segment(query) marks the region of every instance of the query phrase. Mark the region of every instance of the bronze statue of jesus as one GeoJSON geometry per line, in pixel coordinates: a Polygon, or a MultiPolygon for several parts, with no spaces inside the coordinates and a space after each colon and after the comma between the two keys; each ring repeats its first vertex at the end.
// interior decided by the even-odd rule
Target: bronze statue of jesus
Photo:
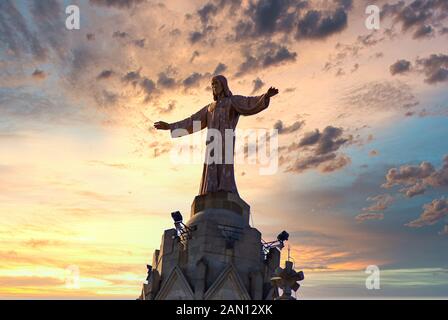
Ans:
{"type": "MultiPolygon", "coordinates": [[[[259,96],[248,97],[237,95],[233,95],[228,86],[226,78],[221,75],[213,76],[211,84],[213,93],[214,102],[207,105],[191,116],[183,120],[171,124],[161,121],[154,123],[155,128],[161,130],[171,130],[171,137],[178,137],[187,134],[191,134],[197,131],[205,128],[218,130],[221,134],[222,140],[223,154],[225,154],[226,141],[225,140],[226,136],[225,131],[230,129],[234,131],[237,125],[240,115],[246,116],[256,114],[262,111],[268,107],[270,102],[270,98],[278,94],[278,88],[270,87],[267,92],[259,96]],[[183,129],[184,134],[180,134],[178,129],[183,129]],[[195,123],[201,124],[195,127],[195,123]]],[[[238,193],[235,181],[233,160],[229,163],[217,163],[213,161],[206,161],[211,156],[207,151],[199,192],[202,195],[213,192],[222,191],[239,194],[238,193]]],[[[231,145],[233,153],[234,148],[235,139],[233,135],[231,145]]]]}

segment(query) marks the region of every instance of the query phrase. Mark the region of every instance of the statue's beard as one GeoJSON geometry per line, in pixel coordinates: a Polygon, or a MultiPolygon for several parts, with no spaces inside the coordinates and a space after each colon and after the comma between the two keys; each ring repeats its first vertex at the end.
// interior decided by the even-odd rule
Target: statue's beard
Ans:
{"type": "Polygon", "coordinates": [[[221,92],[217,93],[219,92],[213,91],[213,95],[217,97],[219,97],[223,96],[224,93],[222,89],[221,92]]]}

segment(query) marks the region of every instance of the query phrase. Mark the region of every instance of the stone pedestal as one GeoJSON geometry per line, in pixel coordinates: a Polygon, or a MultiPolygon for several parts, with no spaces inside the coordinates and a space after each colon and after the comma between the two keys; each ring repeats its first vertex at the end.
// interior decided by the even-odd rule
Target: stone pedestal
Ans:
{"type": "Polygon", "coordinates": [[[164,231],[160,249],[154,252],[152,265],[153,269],[148,279],[148,284],[144,285],[140,299],[170,300],[174,299],[201,300],[257,300],[273,298],[273,288],[270,280],[271,276],[280,263],[280,251],[276,248],[271,248],[267,256],[263,253],[260,231],[249,226],[250,206],[235,194],[219,192],[212,194],[197,196],[192,203],[190,219],[184,224],[189,231],[180,238],[175,228],[164,231]]]}

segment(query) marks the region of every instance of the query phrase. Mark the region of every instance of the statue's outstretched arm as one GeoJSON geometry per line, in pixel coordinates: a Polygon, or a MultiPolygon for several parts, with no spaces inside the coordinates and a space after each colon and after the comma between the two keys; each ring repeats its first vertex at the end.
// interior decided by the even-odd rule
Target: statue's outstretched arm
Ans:
{"type": "Polygon", "coordinates": [[[278,89],[271,87],[265,94],[258,96],[248,97],[236,95],[232,97],[232,105],[236,111],[242,115],[253,115],[258,113],[264,110],[268,107],[270,102],[270,98],[278,94],[278,89]]]}
{"type": "Polygon", "coordinates": [[[170,130],[173,138],[191,134],[197,131],[204,129],[207,125],[207,111],[208,105],[191,116],[180,121],[176,122],[170,124],[162,121],[156,122],[154,125],[156,129],[165,130],[170,130]]]}

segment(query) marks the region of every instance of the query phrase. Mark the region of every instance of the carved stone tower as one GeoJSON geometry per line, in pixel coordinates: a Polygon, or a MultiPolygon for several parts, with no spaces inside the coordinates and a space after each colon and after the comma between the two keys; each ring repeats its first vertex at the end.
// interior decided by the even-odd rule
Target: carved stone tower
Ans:
{"type": "Polygon", "coordinates": [[[192,203],[190,219],[184,225],[179,214],[175,220],[175,228],[166,230],[163,235],[160,250],[155,250],[153,257],[152,266],[148,266],[148,281],[144,284],[140,299],[171,300],[231,300],[250,300],[273,299],[278,295],[271,283],[271,277],[280,265],[280,249],[283,245],[283,241],[277,241],[279,245],[263,244],[260,231],[249,226],[250,206],[236,194],[223,192],[197,196],[192,203]]]}

